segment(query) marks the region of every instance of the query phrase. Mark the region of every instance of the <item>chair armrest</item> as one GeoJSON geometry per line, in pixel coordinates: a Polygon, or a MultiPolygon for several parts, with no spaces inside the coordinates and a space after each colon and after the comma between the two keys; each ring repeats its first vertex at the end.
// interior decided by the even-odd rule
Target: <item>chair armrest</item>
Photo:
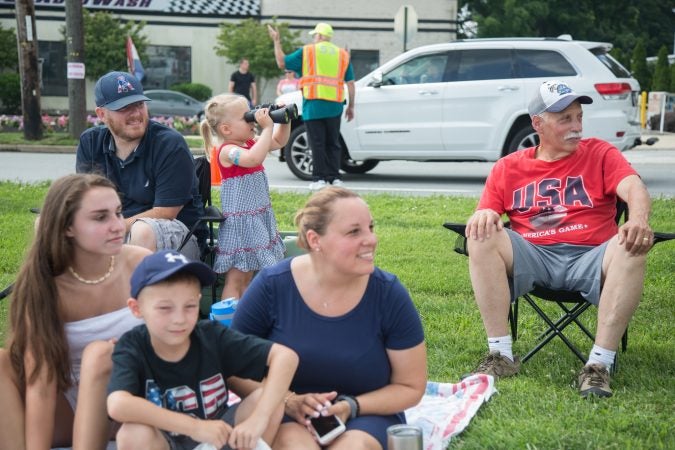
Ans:
{"type": "Polygon", "coordinates": [[[654,232],[654,244],[671,240],[675,239],[675,233],[654,232]]]}
{"type": "Polygon", "coordinates": [[[225,220],[220,210],[216,206],[210,205],[205,207],[204,215],[199,218],[200,221],[207,221],[221,223],[225,220]]]}
{"type": "Polygon", "coordinates": [[[454,232],[458,235],[455,242],[454,251],[460,254],[468,256],[467,240],[465,236],[466,224],[454,223],[447,222],[442,225],[446,228],[454,232]]]}

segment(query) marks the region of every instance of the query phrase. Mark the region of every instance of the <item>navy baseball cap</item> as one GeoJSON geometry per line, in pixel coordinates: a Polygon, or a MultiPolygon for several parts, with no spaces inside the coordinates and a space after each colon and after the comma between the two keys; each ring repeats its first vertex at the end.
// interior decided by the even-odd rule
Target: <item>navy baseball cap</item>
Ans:
{"type": "Polygon", "coordinates": [[[215,272],[207,265],[199,261],[192,261],[180,253],[174,250],[161,250],[144,258],[136,268],[133,273],[131,279],[131,296],[135,299],[144,287],[158,283],[166,279],[179,272],[187,272],[196,276],[199,280],[202,286],[207,286],[213,284],[216,278],[215,272]]]}
{"type": "Polygon", "coordinates": [[[128,73],[115,71],[105,74],[96,82],[95,89],[95,102],[97,107],[104,107],[115,112],[133,103],[141,101],[150,101],[150,99],[144,95],[142,86],[139,80],[134,76],[128,73]]]}
{"type": "Polygon", "coordinates": [[[565,82],[554,80],[543,82],[528,105],[528,111],[531,117],[547,112],[560,112],[564,110],[573,102],[577,100],[582,104],[590,104],[594,102],[591,97],[584,95],[577,94],[565,82]]]}

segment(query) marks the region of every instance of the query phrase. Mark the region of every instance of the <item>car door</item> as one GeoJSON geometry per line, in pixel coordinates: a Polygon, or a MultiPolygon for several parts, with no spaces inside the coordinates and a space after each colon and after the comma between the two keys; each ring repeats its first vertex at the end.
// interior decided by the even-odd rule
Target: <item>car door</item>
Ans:
{"type": "MultiPolygon", "coordinates": [[[[383,74],[383,83],[377,87],[370,85],[359,89],[356,100],[354,123],[346,126],[355,127],[350,131],[356,133],[360,148],[374,159],[384,158],[415,159],[416,149],[424,149],[425,153],[432,151],[442,152],[441,133],[443,100],[442,95],[448,56],[447,52],[437,52],[417,56],[404,62],[383,74]]],[[[359,149],[349,147],[353,157],[358,158],[359,149]]]]}
{"type": "Polygon", "coordinates": [[[468,159],[496,160],[501,154],[502,147],[511,124],[518,115],[526,111],[526,101],[522,80],[516,77],[513,60],[513,49],[503,44],[494,48],[482,48],[454,50],[453,66],[449,68],[449,82],[445,84],[444,93],[442,138],[447,156],[468,159]]]}
{"type": "Polygon", "coordinates": [[[189,104],[189,99],[184,96],[174,92],[167,93],[168,102],[173,112],[173,115],[186,116],[193,115],[192,109],[189,104]]]}

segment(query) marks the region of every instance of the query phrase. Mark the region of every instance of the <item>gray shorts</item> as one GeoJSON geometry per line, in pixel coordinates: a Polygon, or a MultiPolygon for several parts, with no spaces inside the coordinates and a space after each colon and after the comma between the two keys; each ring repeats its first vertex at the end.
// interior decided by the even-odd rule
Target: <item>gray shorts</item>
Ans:
{"type": "Polygon", "coordinates": [[[598,306],[602,284],[602,263],[608,241],[598,246],[586,246],[566,244],[559,244],[542,246],[534,245],[512,230],[506,229],[511,240],[513,252],[513,277],[509,278],[512,300],[532,290],[535,284],[551,289],[558,290],[577,291],[589,302],[598,306]]]}
{"type": "MultiPolygon", "coordinates": [[[[170,450],[192,450],[197,446],[201,444],[193,440],[189,437],[184,435],[172,436],[168,432],[160,431],[168,442],[170,450]]],[[[235,417],[236,411],[240,403],[236,403],[227,409],[219,419],[234,427],[235,423],[235,417]]],[[[233,450],[227,444],[219,450],[233,450]]]]}
{"type": "MultiPolygon", "coordinates": [[[[184,238],[189,234],[189,230],[184,223],[179,220],[173,220],[149,218],[139,218],[138,220],[150,225],[155,235],[157,250],[170,249],[178,249],[184,238]]],[[[180,252],[191,260],[200,260],[200,253],[197,238],[193,235],[180,252]]]]}

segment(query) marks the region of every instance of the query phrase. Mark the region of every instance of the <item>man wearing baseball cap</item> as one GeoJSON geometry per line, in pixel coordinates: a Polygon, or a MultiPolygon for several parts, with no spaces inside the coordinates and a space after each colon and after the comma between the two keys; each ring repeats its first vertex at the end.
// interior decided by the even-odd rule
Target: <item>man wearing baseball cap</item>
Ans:
{"type": "Polygon", "coordinates": [[[268,32],[274,43],[275,58],[279,68],[293,71],[302,75],[299,84],[303,94],[302,114],[312,152],[312,174],[313,182],[309,185],[310,190],[319,190],[331,184],[338,186],[343,185],[339,171],[341,159],[340,131],[341,117],[345,100],[345,83],[348,99],[345,115],[348,122],[354,118],[354,107],[355,93],[353,68],[347,51],[330,42],[334,33],[333,28],[328,23],[319,23],[309,33],[313,38],[313,43],[305,45],[287,56],[282,50],[279,31],[268,25],[268,32]]]}
{"type": "MultiPolygon", "coordinates": [[[[203,213],[203,205],[199,192],[193,157],[184,138],[177,131],[149,119],[146,102],[151,100],[144,95],[142,86],[137,78],[127,72],[110,72],[100,77],[95,86],[96,115],[105,125],[88,129],[81,135],[77,150],[76,167],[77,172],[98,172],[113,181],[122,195],[122,212],[127,225],[127,239],[129,243],[145,247],[154,251],[160,249],[177,249],[189,233],[189,229],[203,213]]],[[[199,245],[205,239],[206,229],[198,229],[181,251],[193,260],[200,257],[199,245]]]]}
{"type": "Polygon", "coordinates": [[[577,94],[566,82],[551,80],[543,83],[535,93],[528,107],[534,130],[539,134],[540,144],[508,155],[498,161],[490,173],[476,211],[468,220],[466,228],[472,285],[487,334],[489,352],[474,372],[503,377],[518,374],[520,362],[513,354],[507,319],[510,302],[533,289],[534,285],[550,289],[579,291],[588,302],[598,305],[598,322],[595,342],[586,365],[581,370],[578,377],[579,392],[584,398],[592,394],[606,398],[612,395],[609,375],[620,340],[639,302],[642,293],[646,256],[653,243],[653,233],[648,223],[651,203],[648,192],[637,173],[613,145],[595,138],[582,139],[582,106],[594,103],[590,96],[577,94]],[[615,222],[617,196],[626,202],[630,211],[629,219],[619,227],[615,222]],[[511,229],[503,228],[502,214],[511,221],[511,229]]]}

